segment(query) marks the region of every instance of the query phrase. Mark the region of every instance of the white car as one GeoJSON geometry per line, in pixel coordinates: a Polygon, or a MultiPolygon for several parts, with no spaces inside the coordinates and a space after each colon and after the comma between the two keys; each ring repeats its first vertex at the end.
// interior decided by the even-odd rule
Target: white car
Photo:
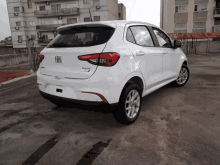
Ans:
{"type": "Polygon", "coordinates": [[[142,98],[143,97],[169,83],[172,83],[173,86],[180,87],[185,85],[189,78],[189,72],[187,58],[180,48],[182,42],[175,40],[171,40],[167,34],[157,26],[148,23],[127,21],[102,21],[98,22],[90,22],[73,24],[62,26],[57,29],[58,35],[50,42],[48,46],[41,51],[40,58],[42,59],[37,74],[37,81],[41,95],[52,102],[57,105],[65,104],[69,103],[79,105],[83,104],[90,105],[105,105],[111,109],[116,120],[123,124],[131,124],[137,119],[141,110],[142,98]]]}

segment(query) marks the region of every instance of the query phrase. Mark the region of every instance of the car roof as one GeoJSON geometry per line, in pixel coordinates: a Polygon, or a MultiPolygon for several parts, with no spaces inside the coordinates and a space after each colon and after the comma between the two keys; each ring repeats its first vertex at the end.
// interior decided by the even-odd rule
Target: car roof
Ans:
{"type": "Polygon", "coordinates": [[[119,20],[111,20],[109,21],[103,21],[87,22],[80,23],[70,24],[58,27],[57,30],[59,31],[66,28],[75,26],[88,25],[101,25],[99,24],[105,25],[116,24],[118,26],[125,26],[127,24],[132,24],[130,23],[134,24],[132,23],[137,24],[144,24],[148,26],[158,27],[154,25],[146,22],[136,21],[119,20]]]}

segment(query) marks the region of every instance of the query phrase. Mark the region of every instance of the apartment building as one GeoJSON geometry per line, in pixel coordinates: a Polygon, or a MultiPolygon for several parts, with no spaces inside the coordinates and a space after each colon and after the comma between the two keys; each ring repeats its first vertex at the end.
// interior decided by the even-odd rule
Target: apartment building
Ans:
{"type": "Polygon", "coordinates": [[[119,19],[119,7],[123,6],[122,7],[122,11],[120,7],[120,12],[122,12],[123,19],[127,18],[126,17],[126,13],[123,11],[126,10],[125,5],[119,5],[117,0],[7,0],[7,5],[8,9],[10,26],[11,30],[13,46],[15,48],[22,48],[27,47],[27,42],[28,38],[34,39],[35,46],[45,46],[57,35],[56,28],[62,25],[71,24],[82,22],[98,21],[117,20],[119,19]],[[91,18],[89,17],[91,12],[91,18]]]}
{"type": "Polygon", "coordinates": [[[160,24],[160,27],[168,33],[194,33],[215,32],[220,32],[220,0],[161,0],[160,24]]]}

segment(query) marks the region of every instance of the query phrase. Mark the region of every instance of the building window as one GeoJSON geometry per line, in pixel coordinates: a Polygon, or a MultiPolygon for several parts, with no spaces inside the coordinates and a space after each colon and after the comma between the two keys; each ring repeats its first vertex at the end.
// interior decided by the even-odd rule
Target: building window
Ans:
{"type": "Polygon", "coordinates": [[[22,41],[22,36],[20,34],[18,37],[19,38],[17,39],[22,41]]]}
{"type": "Polygon", "coordinates": [[[100,6],[100,0],[93,0],[93,6],[100,6]]]}
{"type": "Polygon", "coordinates": [[[25,27],[27,26],[26,21],[24,21],[23,24],[25,27]]]}
{"type": "Polygon", "coordinates": [[[48,39],[48,35],[44,35],[43,34],[42,39],[48,39]]]}
{"type": "Polygon", "coordinates": [[[187,23],[175,23],[175,29],[186,29],[187,27],[187,23]]]}
{"type": "Polygon", "coordinates": [[[194,28],[202,28],[202,29],[206,28],[206,22],[194,22],[193,27],[194,28]]]}
{"type": "Polygon", "coordinates": [[[198,4],[194,6],[194,11],[207,11],[207,4],[198,4]]]}
{"type": "Polygon", "coordinates": [[[32,8],[32,0],[27,0],[28,4],[28,8],[32,8]]]}
{"type": "Polygon", "coordinates": [[[72,24],[77,23],[77,18],[67,18],[67,24],[72,24]]]}
{"type": "Polygon", "coordinates": [[[32,40],[36,39],[36,35],[31,35],[31,39],[34,39],[32,40]]]}
{"type": "Polygon", "coordinates": [[[40,11],[44,11],[45,10],[45,6],[39,6],[40,11]]]}
{"type": "Polygon", "coordinates": [[[55,5],[51,5],[51,9],[54,10],[62,9],[61,8],[61,4],[57,4],[55,5]]]}
{"type": "Polygon", "coordinates": [[[175,6],[175,13],[181,13],[188,12],[188,5],[183,5],[185,6],[175,6]]]}
{"type": "Polygon", "coordinates": [[[24,7],[22,7],[22,12],[24,12],[24,7]]]}
{"type": "Polygon", "coordinates": [[[178,6],[175,6],[175,13],[178,13],[178,6]]]}
{"type": "Polygon", "coordinates": [[[14,7],[14,12],[19,12],[19,7],[14,7]]]}
{"type": "Polygon", "coordinates": [[[89,4],[89,0],[83,0],[83,4],[89,4]]]}
{"type": "Polygon", "coordinates": [[[121,13],[119,13],[119,17],[121,17],[121,14],[120,16],[121,13]]]}
{"type": "Polygon", "coordinates": [[[35,22],[34,21],[30,21],[29,24],[31,26],[35,26],[35,22]]]}
{"type": "Polygon", "coordinates": [[[86,17],[85,19],[84,17],[84,22],[90,22],[91,18],[90,20],[90,17],[86,17]]]}
{"type": "Polygon", "coordinates": [[[100,21],[100,16],[94,16],[94,21],[100,21]]]}
{"type": "Polygon", "coordinates": [[[19,22],[16,22],[16,26],[21,26],[21,21],[17,21],[19,22]]]}

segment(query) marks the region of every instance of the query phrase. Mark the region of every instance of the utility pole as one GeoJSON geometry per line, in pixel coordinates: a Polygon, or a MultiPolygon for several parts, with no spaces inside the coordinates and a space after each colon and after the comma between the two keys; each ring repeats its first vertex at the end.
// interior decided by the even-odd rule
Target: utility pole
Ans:
{"type": "Polygon", "coordinates": [[[31,52],[31,45],[33,41],[33,39],[32,38],[28,38],[28,48],[30,63],[30,72],[33,72],[33,63],[32,62],[33,60],[31,52]]]}
{"type": "Polygon", "coordinates": [[[90,9],[89,7],[90,18],[91,22],[93,22],[90,9]]]}

